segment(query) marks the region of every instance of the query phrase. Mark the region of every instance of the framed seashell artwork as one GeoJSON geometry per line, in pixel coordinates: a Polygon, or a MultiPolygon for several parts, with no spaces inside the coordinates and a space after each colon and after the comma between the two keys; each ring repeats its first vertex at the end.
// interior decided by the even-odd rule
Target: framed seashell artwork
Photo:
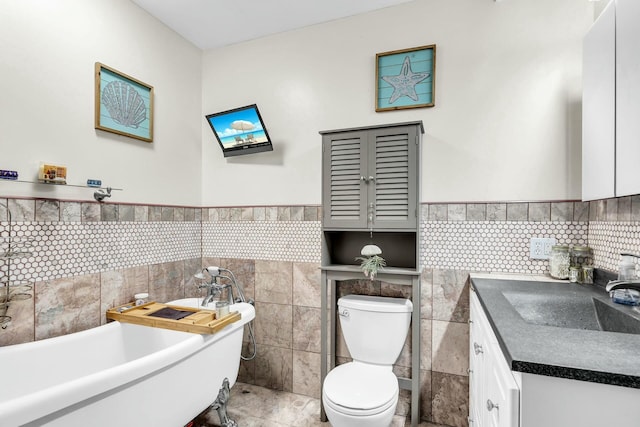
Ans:
{"type": "Polygon", "coordinates": [[[96,61],[95,66],[95,128],[148,142],[153,142],[153,99],[154,91],[153,87],[147,84],[96,61]]]}

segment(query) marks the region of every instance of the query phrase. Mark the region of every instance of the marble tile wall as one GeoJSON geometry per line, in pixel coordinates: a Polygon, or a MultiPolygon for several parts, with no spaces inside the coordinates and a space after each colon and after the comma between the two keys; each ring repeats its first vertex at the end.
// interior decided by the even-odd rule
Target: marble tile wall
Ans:
{"type": "MultiPolygon", "coordinates": [[[[104,312],[109,307],[129,301],[134,293],[147,290],[158,301],[199,295],[192,276],[203,266],[220,265],[234,272],[249,298],[255,299],[257,314],[254,329],[259,352],[254,360],[241,362],[240,381],[319,398],[320,332],[320,208],[316,206],[205,208],[109,204],[33,199],[0,199],[0,237],[8,238],[8,205],[12,215],[12,233],[35,241],[32,259],[11,266],[11,281],[31,283],[31,299],[11,302],[12,325],[0,333],[0,346],[31,341],[79,331],[105,323],[104,312]]],[[[423,204],[420,227],[422,275],[421,411],[423,420],[447,426],[467,426],[468,395],[468,272],[546,273],[546,262],[528,261],[528,240],[532,237],[554,236],[562,243],[592,245],[597,266],[615,270],[619,250],[640,251],[640,196],[591,202],[489,203],[423,204]]],[[[362,280],[340,284],[339,292],[409,297],[409,290],[385,283],[362,280]]],[[[411,350],[409,340],[393,370],[408,377],[411,350]]],[[[409,414],[409,393],[403,390],[398,413],[409,414]]],[[[349,360],[348,351],[341,340],[336,351],[341,362],[349,360]]],[[[252,352],[251,342],[245,332],[244,355],[252,352]]],[[[7,275],[6,265],[0,267],[0,275],[7,275]]]]}
{"type": "Polygon", "coordinates": [[[201,268],[201,208],[143,206],[88,202],[72,202],[44,199],[0,199],[0,238],[3,255],[7,251],[9,238],[27,253],[0,264],[0,278],[4,283],[8,278],[13,288],[29,294],[29,299],[12,299],[6,312],[12,319],[11,324],[0,332],[0,346],[43,339],[80,331],[106,323],[105,312],[108,308],[131,301],[135,293],[148,291],[153,299],[168,300],[192,295],[197,291],[192,280],[193,274],[201,268]]]}

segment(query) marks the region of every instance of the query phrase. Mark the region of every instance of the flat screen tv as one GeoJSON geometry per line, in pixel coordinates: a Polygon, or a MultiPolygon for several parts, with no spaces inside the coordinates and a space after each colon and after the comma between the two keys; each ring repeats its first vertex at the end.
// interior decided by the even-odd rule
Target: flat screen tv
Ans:
{"type": "Polygon", "coordinates": [[[212,114],[206,115],[206,119],[213,131],[225,157],[248,154],[273,150],[272,144],[268,133],[256,104],[212,114]]]}

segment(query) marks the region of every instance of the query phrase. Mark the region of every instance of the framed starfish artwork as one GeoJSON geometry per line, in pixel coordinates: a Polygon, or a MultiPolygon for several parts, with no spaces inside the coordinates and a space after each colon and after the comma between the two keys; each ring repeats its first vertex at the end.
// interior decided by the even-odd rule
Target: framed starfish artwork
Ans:
{"type": "Polygon", "coordinates": [[[413,108],[433,107],[435,103],[435,79],[436,45],[428,45],[419,47],[380,53],[376,54],[376,112],[413,108]]]}

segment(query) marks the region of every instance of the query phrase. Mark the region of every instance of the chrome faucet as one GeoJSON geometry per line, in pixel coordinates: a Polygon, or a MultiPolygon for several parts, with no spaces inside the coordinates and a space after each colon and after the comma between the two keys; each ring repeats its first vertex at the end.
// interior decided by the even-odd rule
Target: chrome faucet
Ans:
{"type": "Polygon", "coordinates": [[[636,278],[636,268],[632,260],[632,258],[640,259],[640,255],[624,252],[620,254],[622,258],[620,265],[618,280],[609,281],[605,288],[607,292],[613,291],[617,289],[631,289],[640,291],[640,278],[636,278]]]}
{"type": "Polygon", "coordinates": [[[204,307],[208,306],[212,301],[217,299],[221,295],[226,288],[227,290],[227,300],[230,306],[234,303],[232,288],[231,284],[220,284],[213,282],[215,283],[201,285],[199,288],[207,288],[207,296],[203,300],[201,305],[204,307]]]}
{"type": "Polygon", "coordinates": [[[202,270],[207,273],[212,280],[209,282],[205,280],[203,274],[199,273],[196,277],[204,281],[202,284],[197,287],[200,289],[207,289],[207,295],[203,300],[201,306],[205,307],[220,296],[225,289],[227,289],[227,300],[230,306],[234,303],[233,290],[232,286],[228,283],[222,284],[218,283],[218,278],[223,278],[231,280],[231,278],[220,274],[220,269],[216,267],[209,267],[202,270]]]}
{"type": "Polygon", "coordinates": [[[640,279],[631,279],[629,280],[615,280],[609,281],[605,288],[607,292],[613,291],[617,289],[631,289],[635,290],[640,291],[640,279]]]}

